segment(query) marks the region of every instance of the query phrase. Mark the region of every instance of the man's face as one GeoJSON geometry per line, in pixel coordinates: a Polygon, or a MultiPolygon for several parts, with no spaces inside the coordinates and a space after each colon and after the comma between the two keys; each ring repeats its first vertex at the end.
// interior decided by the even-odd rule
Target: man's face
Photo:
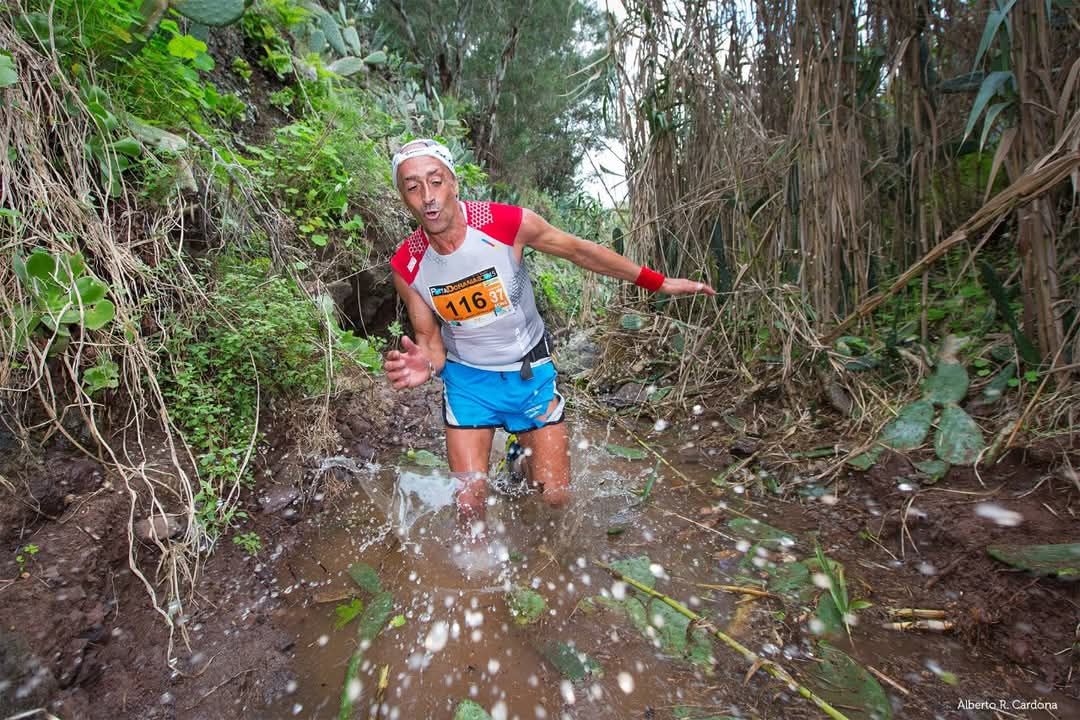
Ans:
{"type": "Polygon", "coordinates": [[[444,164],[431,156],[421,156],[405,160],[398,168],[398,184],[402,198],[412,214],[428,234],[438,234],[448,229],[458,209],[456,204],[457,190],[457,180],[444,164]]]}

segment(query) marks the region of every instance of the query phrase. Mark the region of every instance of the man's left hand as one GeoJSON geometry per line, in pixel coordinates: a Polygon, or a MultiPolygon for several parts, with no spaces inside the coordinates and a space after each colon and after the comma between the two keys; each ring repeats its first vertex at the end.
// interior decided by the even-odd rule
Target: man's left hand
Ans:
{"type": "Polygon", "coordinates": [[[705,283],[682,278],[665,278],[658,292],[673,295],[678,295],[701,294],[712,296],[717,294],[712,287],[705,283]]]}

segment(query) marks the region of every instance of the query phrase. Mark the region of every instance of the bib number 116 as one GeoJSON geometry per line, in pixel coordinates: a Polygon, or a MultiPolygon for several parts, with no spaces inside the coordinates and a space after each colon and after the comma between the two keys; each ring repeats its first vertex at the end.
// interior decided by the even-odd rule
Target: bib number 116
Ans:
{"type": "Polygon", "coordinates": [[[476,291],[469,297],[463,294],[448,300],[444,306],[449,311],[456,317],[467,317],[477,312],[485,309],[488,305],[488,301],[484,296],[483,291],[476,291]],[[461,312],[458,311],[460,306],[461,312]]]}

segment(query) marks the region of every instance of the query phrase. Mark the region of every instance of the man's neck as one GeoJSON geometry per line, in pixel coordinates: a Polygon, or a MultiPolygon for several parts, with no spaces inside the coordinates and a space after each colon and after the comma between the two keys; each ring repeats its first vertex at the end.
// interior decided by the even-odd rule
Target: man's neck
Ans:
{"type": "Polygon", "coordinates": [[[430,243],[440,255],[449,255],[463,245],[466,233],[466,222],[459,204],[455,201],[453,208],[453,215],[450,225],[444,230],[438,233],[433,233],[424,229],[430,243]]]}

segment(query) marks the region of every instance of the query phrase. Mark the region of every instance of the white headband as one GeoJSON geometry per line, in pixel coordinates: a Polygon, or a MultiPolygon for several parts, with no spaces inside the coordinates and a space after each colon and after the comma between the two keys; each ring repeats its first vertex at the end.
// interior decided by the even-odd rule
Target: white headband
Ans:
{"type": "Polygon", "coordinates": [[[456,179],[456,173],[451,152],[447,147],[431,139],[412,140],[405,144],[402,149],[395,153],[392,159],[392,176],[395,189],[398,189],[398,168],[405,161],[412,158],[426,156],[434,158],[444,164],[449,171],[456,179]]]}

